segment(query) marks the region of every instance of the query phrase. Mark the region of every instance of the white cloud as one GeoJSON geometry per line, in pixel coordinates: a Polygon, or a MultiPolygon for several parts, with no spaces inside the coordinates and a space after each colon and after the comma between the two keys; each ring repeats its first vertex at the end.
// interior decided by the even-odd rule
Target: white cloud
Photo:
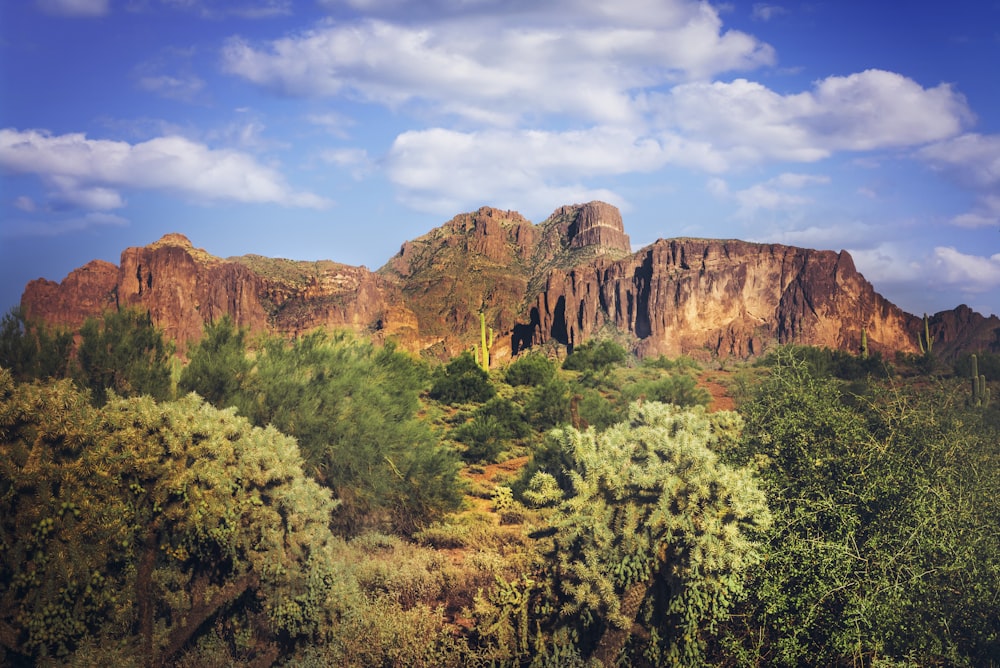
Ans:
{"type": "Polygon", "coordinates": [[[952,247],[935,247],[933,257],[933,273],[938,279],[970,293],[980,293],[1000,289],[1000,253],[988,257],[964,254],[952,247]]]}
{"type": "Polygon", "coordinates": [[[53,15],[70,17],[71,16],[88,17],[101,16],[107,14],[110,8],[110,0],[37,0],[38,6],[45,12],[53,15]]]}
{"type": "Polygon", "coordinates": [[[632,91],[707,76],[726,71],[749,69],[774,62],[771,48],[739,31],[723,31],[718,14],[708,4],[675,0],[671,2],[628,2],[598,8],[587,2],[555,3],[560,12],[545,3],[526,4],[513,11],[506,4],[484,3],[437,20],[407,23],[371,18],[349,22],[326,21],[305,32],[258,46],[236,37],[223,48],[224,69],[260,85],[295,96],[345,95],[389,106],[411,103],[431,105],[435,111],[493,124],[511,124],[531,115],[556,114],[605,122],[634,121],[632,91]]]}
{"type": "Polygon", "coordinates": [[[104,209],[122,205],[118,189],[129,188],[168,191],[197,200],[271,203],[299,207],[322,208],[328,203],[316,194],[293,191],[278,172],[260,164],[251,155],[227,149],[214,149],[178,136],[165,136],[134,144],[118,141],[88,139],[84,134],[53,135],[39,130],[20,131],[8,128],[0,130],[0,167],[11,172],[37,175],[55,191],[58,197],[81,206],[104,209]]]}
{"type": "Polygon", "coordinates": [[[539,212],[523,202],[530,202],[547,212],[560,202],[599,199],[620,203],[623,199],[611,191],[586,187],[582,182],[591,178],[602,178],[633,172],[650,172],[671,162],[691,160],[685,153],[686,143],[679,141],[663,141],[634,135],[623,129],[600,127],[586,130],[561,132],[494,130],[466,133],[443,129],[405,132],[397,137],[388,155],[388,177],[402,190],[404,199],[410,202],[421,202],[420,208],[440,213],[454,212],[457,207],[481,204],[486,195],[498,206],[512,205],[520,210],[539,212]]]}
{"type": "Polygon", "coordinates": [[[844,77],[830,77],[816,83],[812,91],[786,95],[779,94],[758,83],[740,79],[730,82],[693,82],[676,86],[668,95],[656,97],[651,104],[659,110],[661,122],[690,138],[708,141],[735,164],[750,164],[766,159],[808,162],[824,159],[836,151],[861,151],[917,145],[950,137],[959,132],[971,118],[965,99],[946,84],[927,89],[899,74],[878,70],[869,70],[844,77]]]}

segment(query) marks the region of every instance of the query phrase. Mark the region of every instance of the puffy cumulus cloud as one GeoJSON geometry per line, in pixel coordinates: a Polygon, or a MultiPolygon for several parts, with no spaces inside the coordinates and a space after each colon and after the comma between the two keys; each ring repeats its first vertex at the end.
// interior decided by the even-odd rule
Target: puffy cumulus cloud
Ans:
{"type": "Polygon", "coordinates": [[[594,190],[581,184],[589,179],[610,177],[633,172],[650,172],[669,164],[687,164],[694,160],[711,166],[710,153],[675,137],[642,137],[622,128],[598,127],[584,130],[557,132],[526,130],[488,130],[476,132],[460,132],[441,128],[403,133],[396,138],[387,157],[387,174],[407,202],[419,204],[419,208],[437,213],[453,212],[457,208],[480,204],[484,195],[501,207],[509,203],[520,210],[539,214],[538,205],[547,210],[559,203],[600,199],[621,204],[622,198],[605,189],[594,190]]]}
{"type": "Polygon", "coordinates": [[[74,17],[72,16],[87,17],[101,16],[108,13],[110,9],[110,0],[37,0],[37,4],[42,11],[52,15],[74,17]]]}
{"type": "Polygon", "coordinates": [[[56,191],[56,199],[86,208],[99,209],[116,208],[124,204],[117,190],[130,188],[168,191],[199,200],[273,203],[287,206],[321,208],[328,203],[313,193],[293,191],[278,172],[260,164],[251,155],[227,149],[213,149],[179,136],[166,136],[135,144],[119,141],[89,139],[83,134],[52,135],[40,130],[22,131],[8,128],[0,130],[0,168],[16,173],[36,175],[56,191]]]}
{"type": "Polygon", "coordinates": [[[897,240],[884,240],[859,249],[849,248],[858,269],[884,295],[906,311],[918,314],[925,312],[931,313],[956,307],[961,300],[982,313],[1000,313],[995,295],[1000,287],[1000,254],[985,256],[964,253],[953,247],[940,246],[929,250],[915,243],[897,240]]]}
{"type": "Polygon", "coordinates": [[[987,257],[962,253],[953,247],[935,247],[933,254],[932,266],[934,274],[938,279],[970,293],[979,293],[997,290],[1000,286],[1000,253],[987,257]]]}
{"type": "Polygon", "coordinates": [[[345,22],[325,21],[302,33],[258,45],[236,37],[222,49],[225,70],[285,94],[300,96],[344,95],[392,107],[407,103],[430,105],[435,111],[491,124],[513,124],[527,116],[555,114],[604,122],[635,121],[633,91],[773,62],[773,49],[744,33],[723,30],[718,14],[709,4],[677,0],[657,3],[633,0],[599,8],[588,2],[519,3],[516,12],[506,3],[464,4],[462,13],[443,9],[454,3],[439,3],[402,20],[382,3],[355,3],[355,8],[376,15],[383,9],[382,18],[367,17],[345,22]]]}
{"type": "Polygon", "coordinates": [[[835,76],[817,82],[811,91],[782,95],[758,83],[742,79],[726,82],[693,82],[678,85],[666,95],[653,98],[650,103],[657,111],[661,123],[691,138],[708,141],[735,164],[751,164],[760,160],[817,161],[837,151],[860,151],[911,146],[944,139],[959,133],[972,118],[964,98],[945,83],[928,89],[899,74],[878,70],[867,70],[844,77],[835,76]]]}

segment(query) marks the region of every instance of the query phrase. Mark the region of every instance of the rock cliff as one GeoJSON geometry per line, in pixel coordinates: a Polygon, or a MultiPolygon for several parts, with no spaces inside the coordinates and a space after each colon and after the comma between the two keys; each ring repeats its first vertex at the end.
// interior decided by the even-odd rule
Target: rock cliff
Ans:
{"type": "MultiPolygon", "coordinates": [[[[530,347],[553,342],[573,347],[609,326],[625,334],[640,355],[753,356],[775,343],[792,342],[858,351],[864,329],[870,350],[916,352],[923,321],[888,302],[857,271],[849,254],[732,240],[662,239],[633,254],[617,208],[600,202],[561,207],[537,226],[515,212],[485,207],[458,217],[406,244],[377,272],[329,261],[301,262],[252,255],[221,259],[193,246],[184,236],[171,234],[148,246],[124,250],[119,267],[96,260],[74,271],[60,284],[41,279],[28,283],[21,302],[26,316],[71,328],[109,308],[130,306],[147,310],[181,352],[200,336],[204,323],[228,314],[239,326],[291,335],[319,327],[351,329],[380,340],[394,339],[409,350],[444,359],[477,342],[480,310],[497,333],[491,356],[499,361],[530,347]]],[[[953,355],[964,350],[1000,350],[1000,320],[961,307],[929,318],[937,352],[953,355]]]]}

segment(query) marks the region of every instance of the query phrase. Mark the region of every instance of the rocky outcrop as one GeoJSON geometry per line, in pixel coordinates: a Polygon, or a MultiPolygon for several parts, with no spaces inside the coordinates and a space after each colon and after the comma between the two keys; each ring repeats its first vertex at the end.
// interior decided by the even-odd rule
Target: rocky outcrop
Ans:
{"type": "Polygon", "coordinates": [[[607,324],[632,335],[639,354],[749,356],[757,354],[773,342],[793,342],[855,350],[859,348],[862,328],[866,329],[870,349],[913,351],[917,345],[909,330],[910,317],[876,293],[856,270],[849,254],[734,241],[677,239],[659,241],[624,260],[599,262],[550,273],[528,312],[528,317],[512,335],[513,352],[551,340],[570,346],[584,342],[607,324]]]}
{"type": "Polygon", "coordinates": [[[620,211],[615,207],[603,202],[592,202],[579,207],[574,223],[569,230],[570,248],[597,247],[602,253],[609,254],[621,253],[627,255],[631,254],[630,238],[625,233],[620,211]]]}
{"type": "Polygon", "coordinates": [[[44,321],[52,326],[76,330],[87,318],[117,306],[117,291],[118,269],[114,264],[100,260],[94,260],[72,272],[60,283],[41,278],[31,281],[25,288],[21,301],[21,308],[26,318],[44,321]]]}
{"type": "MultiPolygon", "coordinates": [[[[538,226],[514,212],[485,207],[456,217],[427,234],[403,244],[399,253],[377,272],[329,261],[301,262],[252,255],[223,259],[196,248],[182,235],[168,235],[148,246],[124,250],[119,267],[96,260],[73,272],[60,284],[40,279],[28,284],[21,302],[26,316],[71,328],[111,307],[144,308],[182,352],[201,335],[204,323],[228,315],[239,325],[253,330],[293,335],[316,328],[348,328],[380,340],[393,339],[409,350],[446,359],[479,341],[479,312],[497,333],[491,357],[499,362],[532,346],[555,343],[573,347],[609,327],[625,334],[639,355],[754,356],[771,344],[792,342],[858,351],[863,330],[870,350],[917,352],[923,319],[905,313],[879,295],[857,270],[849,254],[729,240],[681,239],[661,240],[633,254],[618,210],[604,202],[561,207],[538,226]]],[[[1000,320],[961,307],[929,318],[937,355],[952,356],[964,350],[1000,350],[1000,320]]]]}
{"type": "Polygon", "coordinates": [[[125,249],[119,267],[106,263],[91,263],[71,273],[60,285],[40,279],[29,283],[21,300],[28,317],[76,329],[86,319],[113,307],[144,309],[182,353],[201,336],[204,325],[228,314],[237,325],[255,332],[264,331],[293,335],[319,327],[349,328],[381,338],[392,337],[407,339],[416,329],[416,318],[402,306],[398,287],[387,283],[367,269],[330,262],[298,262],[254,256],[221,259],[193,246],[185,236],[171,233],[149,246],[125,249]]]}

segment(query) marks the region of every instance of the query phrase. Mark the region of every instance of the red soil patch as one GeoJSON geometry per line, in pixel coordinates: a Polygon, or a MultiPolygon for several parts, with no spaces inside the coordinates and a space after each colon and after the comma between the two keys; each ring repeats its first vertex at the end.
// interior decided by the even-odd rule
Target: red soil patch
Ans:
{"type": "Polygon", "coordinates": [[[735,402],[724,385],[719,380],[726,375],[724,372],[710,371],[702,374],[699,378],[698,382],[699,386],[708,391],[711,396],[711,400],[708,407],[709,412],[735,409],[735,402]]]}

